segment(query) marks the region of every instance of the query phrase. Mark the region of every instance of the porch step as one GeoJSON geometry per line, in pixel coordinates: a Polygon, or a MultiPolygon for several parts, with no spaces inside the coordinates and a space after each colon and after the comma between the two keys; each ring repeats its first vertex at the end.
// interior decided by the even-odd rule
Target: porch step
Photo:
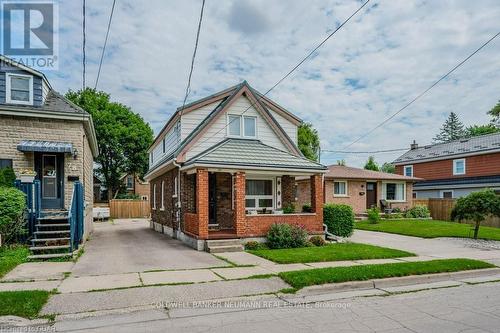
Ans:
{"type": "Polygon", "coordinates": [[[55,224],[37,224],[34,226],[39,227],[63,227],[70,228],[70,224],[68,223],[59,223],[55,224]]]}
{"type": "Polygon", "coordinates": [[[36,219],[39,221],[50,221],[48,222],[55,221],[67,221],[68,219],[68,215],[62,216],[56,215],[58,216],[41,216],[36,219]]]}
{"type": "Polygon", "coordinates": [[[70,233],[70,230],[54,230],[50,231],[35,231],[34,234],[39,235],[59,234],[65,234],[70,233]]]}
{"type": "Polygon", "coordinates": [[[36,251],[51,250],[57,250],[62,249],[69,250],[69,244],[67,245],[47,246],[35,246],[28,248],[32,251],[36,251]]]}
{"type": "Polygon", "coordinates": [[[73,254],[69,252],[67,253],[62,253],[46,254],[32,255],[28,256],[28,259],[49,259],[54,258],[71,257],[72,255],[73,254]]]}
{"type": "Polygon", "coordinates": [[[233,245],[217,246],[207,247],[207,252],[212,253],[234,252],[240,252],[244,251],[244,249],[243,245],[239,244],[241,245],[233,245]]]}
{"type": "Polygon", "coordinates": [[[68,237],[62,237],[60,238],[45,238],[39,239],[41,238],[35,239],[37,238],[30,240],[33,242],[44,242],[61,241],[68,241],[71,239],[68,237]]]}
{"type": "Polygon", "coordinates": [[[240,245],[241,245],[241,241],[238,239],[233,239],[235,238],[231,239],[224,239],[208,240],[206,241],[207,247],[227,246],[240,245]]]}

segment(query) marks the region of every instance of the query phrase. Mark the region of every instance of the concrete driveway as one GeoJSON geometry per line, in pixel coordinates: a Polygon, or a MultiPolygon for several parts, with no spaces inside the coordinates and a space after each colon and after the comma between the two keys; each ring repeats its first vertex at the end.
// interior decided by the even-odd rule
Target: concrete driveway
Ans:
{"type": "Polygon", "coordinates": [[[204,268],[229,265],[225,262],[208,253],[196,251],[186,246],[181,242],[151,230],[147,219],[122,219],[111,222],[94,223],[94,230],[85,246],[85,252],[72,269],[72,276],[80,276],[114,274],[160,270],[204,268]]]}

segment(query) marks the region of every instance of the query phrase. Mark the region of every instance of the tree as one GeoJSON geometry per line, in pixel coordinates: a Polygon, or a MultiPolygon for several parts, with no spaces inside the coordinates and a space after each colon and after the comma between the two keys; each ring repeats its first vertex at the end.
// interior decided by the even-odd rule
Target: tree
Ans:
{"type": "Polygon", "coordinates": [[[89,113],[93,119],[100,153],[96,160],[99,166],[96,172],[102,176],[104,186],[108,188],[108,198],[112,198],[121,186],[120,178],[125,173],[136,173],[142,177],[148,168],[148,156],[147,151],[153,140],[153,131],[140,115],[134,112],[128,107],[122,104],[110,101],[110,95],[104,92],[89,88],[84,90],[67,92],[66,97],[89,113]]]}
{"type": "Polygon", "coordinates": [[[488,114],[492,116],[493,118],[492,122],[496,124],[499,128],[500,126],[500,101],[498,101],[498,102],[489,112],[488,110],[488,114]]]}
{"type": "Polygon", "coordinates": [[[500,132],[500,127],[496,127],[494,124],[488,124],[486,125],[476,125],[470,126],[466,128],[466,137],[472,137],[489,134],[500,132]]]}
{"type": "Polygon", "coordinates": [[[346,166],[346,163],[344,159],[340,160],[337,160],[337,165],[342,166],[346,166]]]}
{"type": "Polygon", "coordinates": [[[480,225],[480,223],[486,219],[490,215],[492,215],[500,217],[500,196],[497,196],[493,190],[489,189],[477,192],[473,192],[466,196],[458,199],[451,213],[451,219],[460,221],[469,220],[475,221],[474,238],[477,239],[480,225]]]}
{"type": "Polygon", "coordinates": [[[459,139],[465,137],[465,132],[463,123],[459,119],[457,115],[452,111],[449,116],[441,128],[439,134],[434,137],[434,142],[439,143],[443,143],[448,142],[459,139]]]}
{"type": "Polygon", "coordinates": [[[311,123],[302,123],[298,129],[298,146],[303,155],[307,158],[314,161],[319,161],[319,153],[320,143],[319,136],[317,130],[313,128],[311,123]]]}
{"type": "Polygon", "coordinates": [[[393,164],[386,162],[385,162],[380,169],[380,171],[388,173],[390,173],[394,174],[395,172],[395,166],[393,164]]]}
{"type": "Polygon", "coordinates": [[[364,169],[368,170],[379,171],[380,171],[380,167],[379,166],[375,161],[374,156],[369,156],[369,157],[364,167],[364,169]]]}

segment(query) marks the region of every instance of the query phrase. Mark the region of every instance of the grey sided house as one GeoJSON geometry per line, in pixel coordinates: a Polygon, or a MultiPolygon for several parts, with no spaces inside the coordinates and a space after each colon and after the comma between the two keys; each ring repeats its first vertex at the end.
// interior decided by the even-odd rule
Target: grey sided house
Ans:
{"type": "Polygon", "coordinates": [[[150,149],[150,168],[144,178],[150,182],[152,218],[152,227],[156,230],[178,238],[199,250],[204,249],[207,240],[257,238],[265,236],[271,225],[280,222],[301,225],[311,234],[323,234],[322,205],[323,201],[322,174],[327,171],[324,166],[304,158],[297,146],[297,131],[301,120],[244,82],[192,103],[175,112],[159,134],[150,149]],[[283,208],[295,200],[295,180],[297,176],[308,177],[311,184],[312,213],[283,214],[283,208]]]}

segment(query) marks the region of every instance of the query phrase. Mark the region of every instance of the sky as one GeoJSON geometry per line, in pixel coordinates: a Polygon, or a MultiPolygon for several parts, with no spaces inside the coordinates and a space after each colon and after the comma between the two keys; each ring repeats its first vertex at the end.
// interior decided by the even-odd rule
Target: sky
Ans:
{"type": "MultiPolygon", "coordinates": [[[[318,129],[323,150],[341,150],[408,102],[500,30],[500,3],[496,0],[378,0],[372,0],[365,8],[339,31],[292,75],[270,93],[269,97],[318,129]]],[[[206,0],[205,12],[188,103],[245,80],[257,90],[265,92],[363,3],[355,0],[206,0]]],[[[149,122],[156,134],[183,101],[202,0],[117,0],[98,88],[111,94],[112,99],[127,105],[149,122]]],[[[421,99],[385,125],[349,148],[353,152],[405,148],[414,140],[421,145],[430,143],[451,111],[455,111],[466,125],[486,123],[490,120],[486,113],[500,98],[500,36],[421,99]]],[[[59,70],[46,73],[54,88],[63,93],[70,89],[80,89],[82,85],[82,30],[81,1],[59,1],[59,70]]],[[[105,36],[112,0],[87,0],[87,84],[93,87],[105,36]]],[[[351,166],[362,166],[369,155],[324,153],[320,162],[331,165],[342,158],[351,166]]],[[[375,154],[376,162],[393,161],[400,153],[375,154]]]]}

